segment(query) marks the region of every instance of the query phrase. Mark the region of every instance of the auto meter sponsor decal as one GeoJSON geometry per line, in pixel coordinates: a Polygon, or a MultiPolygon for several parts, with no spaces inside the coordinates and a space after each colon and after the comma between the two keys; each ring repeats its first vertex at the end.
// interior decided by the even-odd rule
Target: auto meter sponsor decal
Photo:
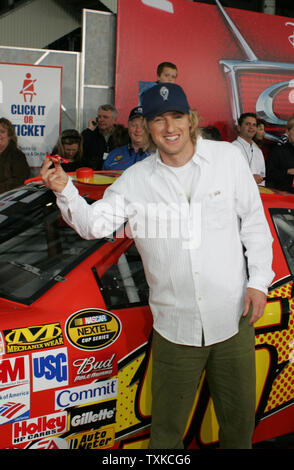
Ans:
{"type": "Polygon", "coordinates": [[[68,385],[68,359],[67,348],[57,348],[59,349],[37,352],[32,354],[32,364],[33,386],[33,392],[55,388],[68,385]]]}
{"type": "Polygon", "coordinates": [[[102,378],[106,376],[112,376],[117,374],[118,365],[117,367],[116,353],[103,360],[97,360],[96,356],[91,356],[86,358],[76,359],[73,363],[73,365],[76,369],[76,376],[74,382],[85,380],[102,378]]]}
{"type": "Polygon", "coordinates": [[[116,400],[111,400],[109,401],[82,407],[72,409],[70,413],[70,431],[80,432],[84,430],[91,429],[97,429],[103,426],[115,423],[116,407],[116,400]]]}
{"type": "Polygon", "coordinates": [[[97,449],[110,448],[114,446],[115,431],[114,427],[108,427],[98,431],[92,431],[85,433],[75,434],[75,436],[68,439],[68,444],[70,449],[93,449],[93,450],[97,449]]]}
{"type": "Polygon", "coordinates": [[[0,360],[0,425],[14,422],[22,419],[26,419],[29,417],[30,407],[30,391],[29,368],[29,356],[22,356],[20,357],[0,360]]]}
{"type": "Polygon", "coordinates": [[[13,428],[13,444],[18,444],[24,442],[40,439],[46,437],[51,436],[62,433],[67,431],[67,412],[58,412],[60,413],[55,413],[26,420],[20,422],[14,423],[13,428]]]}
{"type": "Polygon", "coordinates": [[[98,402],[112,398],[117,397],[117,391],[118,385],[117,378],[116,378],[103,381],[95,382],[82,386],[70,388],[59,390],[55,392],[55,410],[63,409],[75,406],[80,405],[98,402]]]}
{"type": "Polygon", "coordinates": [[[6,353],[8,354],[47,348],[63,345],[64,343],[61,326],[58,322],[49,324],[34,326],[18,328],[3,331],[6,345],[6,353]]]}
{"type": "Polygon", "coordinates": [[[118,317],[116,317],[113,313],[100,309],[85,309],[75,313],[68,318],[66,325],[66,334],[69,341],[76,347],[83,350],[98,350],[108,346],[118,339],[121,331],[121,323],[118,317]]]}

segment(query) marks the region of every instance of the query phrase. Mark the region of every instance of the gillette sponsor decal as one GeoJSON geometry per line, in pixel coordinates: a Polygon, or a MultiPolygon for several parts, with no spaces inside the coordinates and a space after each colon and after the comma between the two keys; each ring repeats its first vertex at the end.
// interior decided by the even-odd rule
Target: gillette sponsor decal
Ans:
{"type": "Polygon", "coordinates": [[[67,412],[58,412],[60,413],[55,413],[45,416],[34,418],[20,422],[14,423],[13,430],[13,444],[17,444],[42,438],[48,436],[59,434],[67,431],[67,412]]]}
{"type": "Polygon", "coordinates": [[[111,401],[103,402],[98,404],[87,406],[83,406],[78,408],[74,408],[70,413],[70,431],[80,432],[87,429],[96,429],[100,427],[115,423],[116,407],[116,400],[109,400],[111,401]]]}
{"type": "Polygon", "coordinates": [[[92,403],[113,398],[117,396],[117,391],[118,387],[117,378],[107,380],[98,382],[94,382],[83,386],[59,390],[55,392],[55,409],[57,410],[72,407],[79,405],[92,403]]]}
{"type": "Polygon", "coordinates": [[[33,392],[50,389],[68,385],[68,362],[67,347],[53,350],[34,353],[32,355],[33,383],[33,392]]]}

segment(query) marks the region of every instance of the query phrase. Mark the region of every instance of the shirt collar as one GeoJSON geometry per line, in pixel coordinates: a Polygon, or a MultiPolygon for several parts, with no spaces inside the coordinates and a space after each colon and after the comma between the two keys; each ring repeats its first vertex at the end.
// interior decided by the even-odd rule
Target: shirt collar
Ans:
{"type": "Polygon", "coordinates": [[[253,146],[253,142],[252,140],[251,144],[246,141],[246,140],[239,136],[237,137],[237,141],[238,141],[243,145],[250,147],[253,146]]]}
{"type": "MultiPolygon", "coordinates": [[[[205,144],[205,141],[200,135],[197,139],[197,140],[192,159],[195,164],[199,164],[202,160],[206,162],[207,163],[211,163],[212,159],[212,149],[210,149],[210,146],[205,144]]],[[[162,163],[158,150],[157,150],[151,155],[153,168],[154,170],[162,163]]]]}

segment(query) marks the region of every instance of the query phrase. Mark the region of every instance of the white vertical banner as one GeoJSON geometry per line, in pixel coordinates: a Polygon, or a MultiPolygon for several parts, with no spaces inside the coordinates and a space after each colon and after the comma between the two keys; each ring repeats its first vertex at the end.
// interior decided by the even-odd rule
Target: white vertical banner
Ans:
{"type": "Polygon", "coordinates": [[[0,117],[4,117],[10,120],[14,126],[18,137],[18,146],[25,153],[29,165],[33,171],[38,169],[42,165],[45,155],[51,152],[57,141],[60,132],[61,120],[61,98],[62,76],[62,67],[4,63],[0,63],[0,117]]]}

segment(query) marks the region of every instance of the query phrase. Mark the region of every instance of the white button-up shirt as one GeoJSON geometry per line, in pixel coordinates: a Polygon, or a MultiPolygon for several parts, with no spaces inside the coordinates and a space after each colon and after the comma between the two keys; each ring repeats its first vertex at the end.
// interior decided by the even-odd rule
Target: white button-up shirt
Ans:
{"type": "MultiPolygon", "coordinates": [[[[241,151],[250,168],[252,174],[257,174],[264,178],[265,178],[265,161],[264,156],[261,150],[253,140],[251,144],[241,137],[239,135],[238,138],[234,141],[232,143],[240,148],[241,151]]],[[[264,180],[260,185],[265,186],[264,180]]]]}
{"type": "Polygon", "coordinates": [[[189,202],[175,172],[161,162],[158,151],[126,170],[105,192],[103,199],[88,206],[70,180],[62,193],[57,194],[57,202],[66,221],[84,238],[95,238],[107,236],[127,220],[142,260],[150,290],[150,306],[153,314],[155,330],[170,341],[180,344],[201,346],[203,337],[206,346],[229,338],[238,332],[238,324],[244,308],[244,298],[247,286],[266,292],[274,276],[271,268],[272,258],[272,239],[263,209],[257,186],[240,151],[232,143],[203,140],[200,136],[192,160],[195,177],[189,202]],[[249,280],[246,274],[246,265],[243,248],[248,260],[249,280]]]}

